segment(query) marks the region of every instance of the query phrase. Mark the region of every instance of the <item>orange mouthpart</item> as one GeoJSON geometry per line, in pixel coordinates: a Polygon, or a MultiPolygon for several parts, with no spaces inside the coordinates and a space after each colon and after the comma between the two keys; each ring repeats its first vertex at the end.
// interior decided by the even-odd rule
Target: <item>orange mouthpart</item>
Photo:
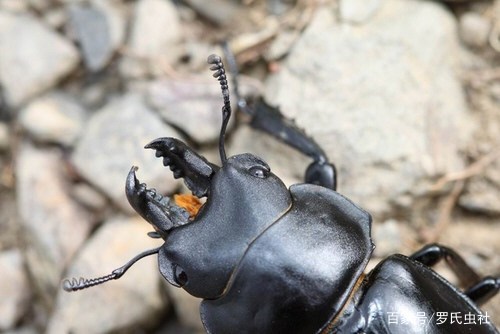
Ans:
{"type": "Polygon", "coordinates": [[[190,219],[192,219],[197,215],[200,208],[201,208],[202,204],[198,198],[190,194],[175,194],[174,197],[173,195],[175,204],[184,209],[189,213],[190,217],[190,219]]]}

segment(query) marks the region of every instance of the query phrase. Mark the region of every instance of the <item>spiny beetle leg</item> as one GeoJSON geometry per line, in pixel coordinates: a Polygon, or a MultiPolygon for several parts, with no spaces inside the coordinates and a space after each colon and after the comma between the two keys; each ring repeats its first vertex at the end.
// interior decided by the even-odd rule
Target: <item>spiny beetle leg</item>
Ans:
{"type": "Polygon", "coordinates": [[[318,145],[314,139],[310,137],[291,120],[285,117],[278,108],[269,105],[261,97],[250,104],[240,95],[238,84],[238,70],[236,61],[234,55],[225,42],[223,47],[230,73],[232,74],[234,90],[238,103],[238,110],[250,116],[250,125],[254,128],[270,135],[282,142],[290,146],[314,160],[309,166],[306,172],[305,178],[305,182],[320,185],[335,190],[337,181],[336,170],[334,165],[329,162],[323,149],[318,145]]]}
{"type": "Polygon", "coordinates": [[[480,281],[480,277],[466,262],[461,256],[452,249],[438,244],[431,244],[425,246],[414,254],[410,256],[411,259],[422,263],[428,266],[433,266],[443,258],[460,281],[463,286],[467,288],[472,286],[480,281]]]}
{"type": "Polygon", "coordinates": [[[252,110],[250,126],[258,130],[263,131],[295,149],[314,160],[309,166],[306,172],[305,182],[316,184],[335,190],[336,188],[336,170],[333,164],[329,163],[325,153],[320,146],[291,120],[284,117],[280,110],[267,104],[263,99],[259,99],[253,108],[248,108],[245,110],[252,110]]]}
{"type": "Polygon", "coordinates": [[[183,178],[186,185],[196,197],[202,197],[207,196],[209,189],[212,175],[220,168],[209,162],[202,156],[198,154],[180,140],[169,137],[163,137],[155,140],[144,147],[156,150],[156,157],[163,157],[163,164],[171,169],[175,178],[183,178]]]}
{"type": "Polygon", "coordinates": [[[500,277],[495,277],[487,276],[477,283],[465,291],[465,294],[478,305],[482,305],[495,296],[500,290],[500,277]]]}

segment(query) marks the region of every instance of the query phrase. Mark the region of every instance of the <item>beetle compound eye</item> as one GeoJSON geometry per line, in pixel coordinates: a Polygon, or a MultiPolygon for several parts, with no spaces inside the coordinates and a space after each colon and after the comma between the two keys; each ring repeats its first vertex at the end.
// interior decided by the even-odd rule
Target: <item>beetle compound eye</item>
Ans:
{"type": "Polygon", "coordinates": [[[182,287],[183,286],[187,283],[188,279],[187,275],[183,269],[180,266],[176,265],[175,268],[175,279],[178,284],[182,287]]]}
{"type": "Polygon", "coordinates": [[[249,171],[252,176],[259,178],[265,178],[268,176],[269,172],[270,171],[265,168],[260,166],[257,166],[250,168],[249,171]]]}

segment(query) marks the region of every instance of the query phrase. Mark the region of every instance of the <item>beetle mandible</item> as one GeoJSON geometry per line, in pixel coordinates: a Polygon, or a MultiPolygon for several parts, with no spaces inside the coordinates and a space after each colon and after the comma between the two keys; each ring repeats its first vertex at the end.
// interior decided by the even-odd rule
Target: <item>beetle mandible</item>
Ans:
{"type": "Polygon", "coordinates": [[[372,216],[336,191],[336,171],[320,147],[277,110],[264,104],[252,108],[239,99],[240,108],[252,116],[252,125],[271,134],[314,159],[306,172],[306,183],[293,185],[288,189],[263,160],[249,153],[227,157],[224,148],[225,133],[231,111],[226,73],[220,57],[212,54],[207,60],[221,86],[223,98],[223,119],[219,140],[219,149],[222,167],[212,163],[176,138],[159,138],[148,144],[171,170],[176,178],[182,178],[195,196],[208,198],[197,214],[190,212],[179,203],[162,196],[138,181],[134,166],[126,178],[126,194],[131,205],[156,230],[148,235],[165,240],[163,246],[142,253],[109,275],[94,279],[66,280],[63,286],[66,291],[79,290],[121,277],[137,260],[148,255],[158,254],[159,271],[168,282],[203,300],[200,307],[201,317],[207,333],[483,333],[499,333],[489,321],[460,322],[448,320],[440,323],[430,317],[440,313],[485,317],[477,306],[493,297],[500,289],[500,277],[479,277],[454,250],[438,244],[428,245],[409,257],[397,254],[384,259],[369,273],[363,274],[374,248],[370,234],[372,216]],[[444,258],[467,288],[463,292],[448,282],[429,267],[444,258]],[[406,317],[406,323],[390,321],[394,312],[406,317]]]}

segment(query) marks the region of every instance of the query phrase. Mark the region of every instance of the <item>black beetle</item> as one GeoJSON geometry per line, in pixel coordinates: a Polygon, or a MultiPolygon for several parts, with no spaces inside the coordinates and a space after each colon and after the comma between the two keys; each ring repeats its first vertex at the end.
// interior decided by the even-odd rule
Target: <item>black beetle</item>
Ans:
{"type": "Polygon", "coordinates": [[[264,104],[257,108],[244,107],[253,115],[255,126],[270,133],[315,159],[306,173],[306,183],[294,185],[288,189],[263,160],[251,154],[241,154],[227,158],[224,149],[225,130],[231,113],[227,80],[220,56],[211,55],[208,59],[221,85],[224,100],[222,125],[219,144],[222,167],[211,163],[176,138],[159,138],[148,144],[173,172],[176,178],[182,177],[195,196],[208,198],[196,214],[190,214],[187,209],[140,183],[136,177],[136,166],[129,172],[126,183],[126,195],[134,209],[155,228],[150,237],[162,238],[166,242],[161,247],[141,253],[124,266],[101,278],[64,281],[64,290],[74,291],[119,278],[134,263],[142,257],[158,253],[159,271],[168,282],[202,299],[201,317],[207,333],[499,333],[475,304],[483,304],[500,290],[500,277],[480,278],[455,251],[437,244],[429,245],[409,257],[397,254],[382,261],[368,274],[363,273],[374,248],[370,235],[371,215],[335,191],[336,177],[335,169],[315,142],[282,116],[279,111],[264,104]],[[445,259],[468,289],[464,293],[429,268],[441,259],[445,259]]]}

